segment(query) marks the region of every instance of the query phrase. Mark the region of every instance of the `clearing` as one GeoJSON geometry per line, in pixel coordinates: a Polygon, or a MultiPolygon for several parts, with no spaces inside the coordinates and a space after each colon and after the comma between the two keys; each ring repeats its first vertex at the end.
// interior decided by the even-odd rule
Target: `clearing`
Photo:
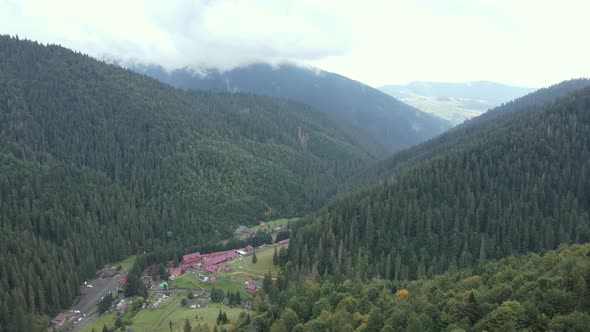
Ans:
{"type": "MultiPolygon", "coordinates": [[[[283,219],[278,219],[266,222],[266,224],[272,227],[273,227],[286,224],[292,222],[293,223],[298,221],[302,219],[300,218],[281,218],[283,219]]],[[[260,229],[260,225],[257,225],[249,228],[255,232],[259,230],[260,229]]]]}

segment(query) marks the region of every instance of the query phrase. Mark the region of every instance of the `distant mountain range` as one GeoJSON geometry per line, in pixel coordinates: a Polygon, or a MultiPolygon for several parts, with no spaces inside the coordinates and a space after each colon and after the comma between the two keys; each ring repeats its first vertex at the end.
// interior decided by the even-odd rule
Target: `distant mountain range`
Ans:
{"type": "Polygon", "coordinates": [[[373,137],[378,150],[382,156],[419,143],[440,134],[453,126],[450,122],[421,111],[397,100],[382,92],[364,84],[333,73],[285,64],[276,67],[266,64],[255,64],[223,72],[216,70],[207,70],[198,74],[189,69],[179,69],[169,72],[158,66],[134,66],[129,69],[155,78],[163,82],[182,89],[230,92],[245,92],[281,98],[306,103],[326,113],[336,116],[352,125],[361,129],[373,137]]]}
{"type": "Polygon", "coordinates": [[[408,104],[427,112],[457,124],[465,120],[479,115],[490,109],[534,91],[536,89],[512,86],[488,81],[475,81],[464,83],[429,82],[412,82],[406,85],[386,85],[378,88],[382,91],[408,104]]]}

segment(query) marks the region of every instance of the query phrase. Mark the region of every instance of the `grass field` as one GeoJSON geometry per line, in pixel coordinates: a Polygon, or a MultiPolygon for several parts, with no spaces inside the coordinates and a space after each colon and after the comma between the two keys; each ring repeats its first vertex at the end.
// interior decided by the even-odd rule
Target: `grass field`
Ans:
{"type": "MultiPolygon", "coordinates": [[[[237,320],[238,316],[245,309],[228,307],[222,304],[210,303],[204,308],[200,309],[189,309],[181,307],[180,303],[187,294],[178,292],[171,297],[166,298],[157,309],[144,309],[139,311],[131,320],[132,324],[126,328],[136,331],[158,332],[163,331],[169,332],[170,328],[169,324],[171,320],[173,323],[172,331],[182,331],[185,320],[188,318],[193,327],[200,323],[201,324],[207,323],[212,329],[215,324],[220,309],[225,311],[231,322],[237,320]]],[[[107,312],[100,316],[91,324],[83,329],[82,332],[98,331],[102,331],[104,324],[109,328],[113,328],[115,320],[114,312],[107,312]]],[[[126,316],[123,316],[124,321],[126,316]]]]}
{"type": "MultiPolygon", "coordinates": [[[[251,255],[245,257],[241,260],[235,260],[230,263],[232,270],[238,272],[242,272],[263,277],[265,273],[271,272],[272,276],[275,278],[280,269],[278,266],[273,265],[274,246],[269,246],[263,249],[256,249],[257,263],[253,264],[251,255]]],[[[277,246],[277,250],[281,250],[279,246],[277,246]]]]}
{"type": "MultiPolygon", "coordinates": [[[[124,260],[117,263],[121,265],[123,270],[126,271],[130,270],[134,263],[135,263],[136,258],[135,254],[134,256],[130,256],[124,260]]],[[[115,265],[117,265],[116,263],[115,265]]]]}
{"type": "MultiPolygon", "coordinates": [[[[270,221],[267,222],[268,225],[273,226],[277,226],[286,224],[290,222],[296,222],[300,220],[302,218],[281,218],[283,219],[278,219],[270,221]]],[[[253,231],[257,231],[260,229],[260,225],[257,225],[250,228],[253,231]]]]}
{"type": "Polygon", "coordinates": [[[87,332],[91,332],[93,328],[96,331],[102,331],[104,325],[106,325],[109,329],[114,327],[115,318],[114,317],[114,313],[105,313],[101,315],[96,319],[96,320],[82,330],[84,332],[89,331],[87,332]]]}
{"type": "Polygon", "coordinates": [[[173,322],[172,331],[182,331],[186,319],[188,319],[193,327],[200,323],[201,324],[207,323],[212,329],[215,324],[220,309],[225,311],[230,321],[236,321],[240,312],[244,311],[244,309],[238,308],[231,308],[221,304],[208,304],[205,308],[199,309],[188,309],[180,307],[180,302],[184,296],[179,294],[172,298],[169,298],[163,301],[159,308],[154,310],[150,309],[142,310],[136,314],[133,319],[133,323],[129,328],[135,331],[158,332],[166,332],[170,331],[170,322],[173,322]]]}
{"type": "Polygon", "coordinates": [[[246,293],[244,283],[247,277],[243,274],[232,273],[231,270],[229,273],[223,274],[219,273],[215,275],[217,279],[215,283],[207,282],[203,283],[199,281],[199,277],[197,273],[193,274],[186,274],[175,280],[170,282],[170,286],[182,289],[193,290],[204,290],[211,291],[213,287],[223,289],[225,293],[228,291],[233,292],[240,291],[244,294],[246,293]]]}

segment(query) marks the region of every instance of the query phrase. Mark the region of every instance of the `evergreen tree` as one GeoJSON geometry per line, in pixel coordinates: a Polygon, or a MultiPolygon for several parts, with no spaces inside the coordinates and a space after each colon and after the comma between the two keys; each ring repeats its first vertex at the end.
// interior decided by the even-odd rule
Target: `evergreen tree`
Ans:
{"type": "Polygon", "coordinates": [[[185,332],[190,332],[192,331],[192,327],[188,319],[186,319],[185,322],[183,330],[185,332]]]}
{"type": "Polygon", "coordinates": [[[276,246],[274,247],[273,260],[273,264],[274,266],[278,266],[279,264],[279,258],[276,246]]]}

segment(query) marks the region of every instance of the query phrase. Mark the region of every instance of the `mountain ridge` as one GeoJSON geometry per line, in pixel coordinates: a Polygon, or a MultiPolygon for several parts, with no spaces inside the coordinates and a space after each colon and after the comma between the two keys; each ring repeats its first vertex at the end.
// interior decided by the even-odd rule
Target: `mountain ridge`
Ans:
{"type": "Polygon", "coordinates": [[[451,127],[451,123],[418,110],[360,82],[349,79],[341,75],[318,70],[313,70],[289,64],[274,66],[260,63],[223,72],[216,70],[205,70],[200,74],[196,74],[185,68],[168,72],[161,67],[136,65],[129,68],[155,78],[181,89],[221,91],[240,91],[270,96],[307,103],[325,112],[336,116],[354,126],[363,130],[373,137],[384,155],[418,143],[435,136],[451,127]]]}
{"type": "Polygon", "coordinates": [[[357,138],[362,136],[340,121],[309,106],[269,97],[241,94],[182,91],[151,78],[128,71],[56,45],[47,45],[0,35],[0,219],[0,275],[0,331],[32,331],[31,321],[47,319],[71,304],[83,280],[90,278],[105,264],[136,253],[155,251],[164,256],[194,244],[220,241],[230,235],[238,225],[251,225],[270,218],[299,215],[316,209],[336,191],[339,183],[367,165],[376,156],[357,138]]]}
{"type": "MultiPolygon", "coordinates": [[[[377,278],[400,280],[420,279],[427,270],[435,274],[456,268],[473,267],[488,259],[496,259],[516,254],[555,249],[560,243],[581,243],[590,241],[590,111],[590,86],[566,94],[577,83],[568,81],[514,102],[517,106],[523,102],[527,107],[523,109],[509,105],[498,108],[494,118],[477,121],[470,127],[458,128],[424,145],[436,146],[433,142],[449,140],[449,136],[457,136],[454,144],[439,154],[421,160],[415,165],[394,170],[380,181],[339,196],[313,215],[292,234],[289,249],[291,268],[286,271],[293,274],[330,276],[366,280],[377,278]],[[544,99],[548,95],[554,96],[565,93],[562,97],[544,99]],[[534,104],[535,96],[542,104],[534,104]]],[[[420,146],[401,152],[409,155],[420,146]]]]}

